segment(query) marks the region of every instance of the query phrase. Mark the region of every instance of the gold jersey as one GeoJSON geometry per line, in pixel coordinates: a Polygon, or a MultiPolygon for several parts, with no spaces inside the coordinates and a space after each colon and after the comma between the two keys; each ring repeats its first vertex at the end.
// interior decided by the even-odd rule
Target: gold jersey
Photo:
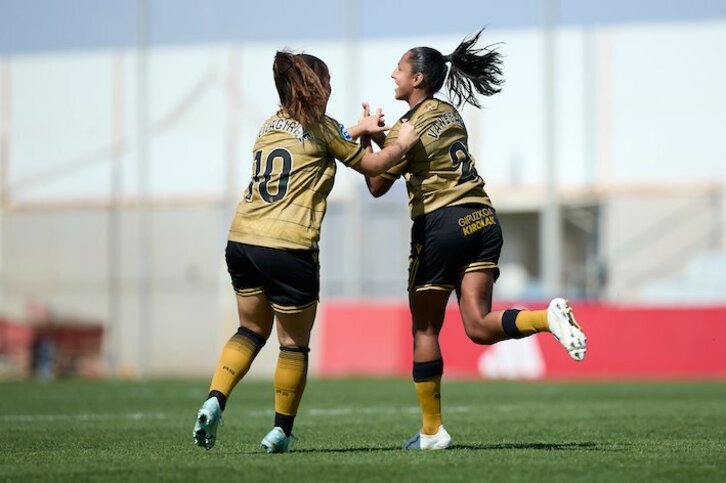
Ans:
{"type": "Polygon", "coordinates": [[[359,163],[364,154],[362,148],[352,140],[341,124],[326,115],[321,121],[308,129],[295,120],[287,117],[279,112],[266,120],[259,132],[253,150],[252,178],[237,209],[227,238],[232,241],[273,248],[290,249],[316,249],[320,236],[321,224],[327,208],[327,198],[333,186],[336,169],[335,157],[349,167],[359,163]]]}
{"type": "MultiPolygon", "coordinates": [[[[440,208],[468,203],[477,203],[492,207],[491,202],[484,189],[484,182],[476,171],[474,158],[469,154],[467,130],[458,111],[450,104],[434,98],[428,98],[421,102],[402,117],[412,122],[421,138],[407,153],[401,162],[382,175],[389,180],[394,180],[403,175],[406,181],[409,198],[409,210],[412,219],[432,212],[440,208]]],[[[391,129],[386,139],[384,147],[396,142],[401,124],[400,119],[391,129]]]]}

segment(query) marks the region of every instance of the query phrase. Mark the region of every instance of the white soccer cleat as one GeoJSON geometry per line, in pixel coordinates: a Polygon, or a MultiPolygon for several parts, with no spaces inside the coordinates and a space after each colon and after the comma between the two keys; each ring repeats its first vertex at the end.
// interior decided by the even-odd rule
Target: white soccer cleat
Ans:
{"type": "Polygon", "coordinates": [[[403,443],[403,449],[410,450],[436,450],[447,449],[451,444],[452,440],[449,434],[442,425],[434,435],[427,435],[420,432],[417,433],[403,443]]]}
{"type": "Polygon", "coordinates": [[[267,433],[261,442],[261,446],[269,453],[286,453],[290,451],[290,446],[293,435],[286,436],[281,427],[275,427],[267,433]]]}
{"type": "Polygon", "coordinates": [[[570,356],[576,361],[580,361],[584,359],[587,350],[586,343],[586,337],[582,330],[575,320],[572,310],[566,300],[561,298],[555,298],[550,302],[547,313],[549,328],[551,333],[567,351],[570,356]]]}
{"type": "Polygon", "coordinates": [[[193,432],[193,437],[196,444],[208,450],[214,446],[216,439],[216,434],[217,428],[222,418],[222,410],[216,397],[212,397],[205,401],[199,411],[197,417],[193,432]]]}

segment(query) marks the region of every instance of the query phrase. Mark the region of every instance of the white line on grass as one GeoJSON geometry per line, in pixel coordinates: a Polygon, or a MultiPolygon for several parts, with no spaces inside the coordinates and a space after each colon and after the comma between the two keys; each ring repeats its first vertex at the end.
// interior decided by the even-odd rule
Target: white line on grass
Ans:
{"type": "MultiPolygon", "coordinates": [[[[89,421],[93,422],[100,421],[125,420],[139,421],[146,420],[164,420],[178,417],[178,413],[142,413],[138,412],[123,414],[95,414],[91,413],[71,414],[48,414],[26,415],[0,415],[0,422],[26,422],[30,423],[39,422],[72,421],[89,421]]],[[[301,411],[303,415],[314,417],[330,417],[356,415],[377,415],[416,414],[420,411],[418,407],[387,408],[383,407],[371,408],[312,408],[301,411]]],[[[271,408],[263,410],[249,410],[244,412],[246,417],[269,417],[275,414],[271,408]]],[[[471,411],[469,406],[453,406],[445,408],[447,413],[465,413],[471,411]]]]}
{"type": "Polygon", "coordinates": [[[104,421],[125,419],[126,420],[153,420],[168,419],[172,415],[160,413],[140,413],[118,414],[83,414],[66,414],[26,415],[6,415],[0,416],[0,421],[7,422],[30,422],[53,421],[104,421]]]}

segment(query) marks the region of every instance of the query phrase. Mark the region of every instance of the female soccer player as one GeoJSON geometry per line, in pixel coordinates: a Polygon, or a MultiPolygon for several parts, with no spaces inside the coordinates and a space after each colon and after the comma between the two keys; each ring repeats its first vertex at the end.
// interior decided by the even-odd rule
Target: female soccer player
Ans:
{"type": "MultiPolygon", "coordinates": [[[[422,414],[422,426],[419,432],[403,444],[405,449],[445,449],[451,444],[451,437],[442,425],[440,391],[443,363],[438,337],[443,324],[446,304],[452,290],[456,291],[465,332],[474,343],[486,345],[509,339],[522,338],[538,332],[550,332],[564,347],[574,360],[583,360],[586,350],[586,338],[574,318],[567,301],[558,297],[551,301],[547,310],[517,310],[491,311],[493,286],[499,275],[498,262],[503,242],[500,224],[468,149],[468,133],[457,108],[465,102],[480,108],[475,93],[488,96],[499,92],[501,83],[500,54],[489,48],[475,48],[481,31],[470,39],[462,41],[450,55],[443,55],[437,50],[427,47],[413,48],[404,53],[391,75],[396,84],[395,98],[408,103],[410,110],[391,129],[387,137],[381,133],[373,136],[374,142],[385,147],[397,142],[401,125],[413,124],[420,136],[419,142],[409,150],[402,162],[380,176],[366,178],[369,189],[374,197],[384,195],[399,176],[405,176],[409,199],[410,214],[413,220],[409,274],[409,299],[412,316],[414,344],[413,379],[422,414]],[[449,96],[455,106],[433,97],[442,87],[445,81],[449,96]]],[[[369,110],[364,103],[364,115],[369,110]]]]}
{"type": "Polygon", "coordinates": [[[253,175],[231,224],[226,251],[226,261],[237,298],[240,327],[224,347],[212,379],[208,396],[198,413],[193,433],[196,444],[210,450],[214,444],[218,425],[227,400],[236,384],[242,379],[269,336],[275,319],[280,350],[274,378],[275,396],[275,412],[274,427],[260,442],[269,453],[289,452],[292,427],[306,383],[310,334],[316,313],[319,291],[318,243],[321,225],[326,209],[326,199],[333,186],[337,157],[344,165],[367,175],[377,175],[393,167],[419,138],[411,125],[401,127],[396,141],[377,153],[368,152],[351,139],[362,134],[375,134],[384,131],[381,113],[366,117],[348,131],[325,113],[331,90],[328,68],[322,60],[311,55],[277,51],[273,65],[274,80],[279,95],[280,110],[263,123],[253,149],[253,175]]]}

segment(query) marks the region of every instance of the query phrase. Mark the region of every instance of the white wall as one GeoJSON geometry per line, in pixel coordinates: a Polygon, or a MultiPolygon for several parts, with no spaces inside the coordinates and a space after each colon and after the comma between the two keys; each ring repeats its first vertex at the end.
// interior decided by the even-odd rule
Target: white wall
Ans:
{"type": "MultiPolygon", "coordinates": [[[[588,160],[588,136],[595,136],[597,155],[596,179],[600,184],[668,183],[711,180],[724,176],[726,115],[726,21],[611,27],[593,31],[580,28],[560,29],[557,39],[557,148],[560,180],[563,186],[589,186],[593,160],[588,160]]],[[[151,134],[151,185],[155,196],[223,193],[229,156],[238,164],[236,186],[242,188],[251,169],[248,154],[260,123],[277,108],[277,99],[270,71],[274,50],[287,46],[319,55],[330,64],[333,92],[328,112],[345,124],[355,121],[360,99],[382,106],[392,122],[407,109],[392,97],[393,81],[388,77],[400,55],[409,47],[427,43],[448,53],[461,38],[456,36],[375,40],[354,45],[343,42],[291,42],[155,48],[149,55],[149,79],[151,134]],[[227,151],[230,137],[236,138],[234,154],[227,151]]],[[[108,154],[112,133],[114,81],[123,100],[119,108],[121,137],[129,141],[124,150],[124,192],[132,197],[138,188],[135,155],[137,104],[136,55],[135,51],[18,55],[6,59],[11,75],[9,180],[15,200],[32,199],[98,198],[108,194],[108,154]],[[23,181],[53,168],[68,168],[28,187],[23,181]]],[[[483,176],[494,185],[541,185],[544,179],[543,164],[544,141],[543,38],[538,30],[487,30],[485,42],[501,42],[506,82],[502,93],[484,101],[484,110],[464,109],[471,133],[472,151],[479,161],[483,176]]],[[[344,196],[357,176],[343,172],[333,196],[344,196]]]]}

